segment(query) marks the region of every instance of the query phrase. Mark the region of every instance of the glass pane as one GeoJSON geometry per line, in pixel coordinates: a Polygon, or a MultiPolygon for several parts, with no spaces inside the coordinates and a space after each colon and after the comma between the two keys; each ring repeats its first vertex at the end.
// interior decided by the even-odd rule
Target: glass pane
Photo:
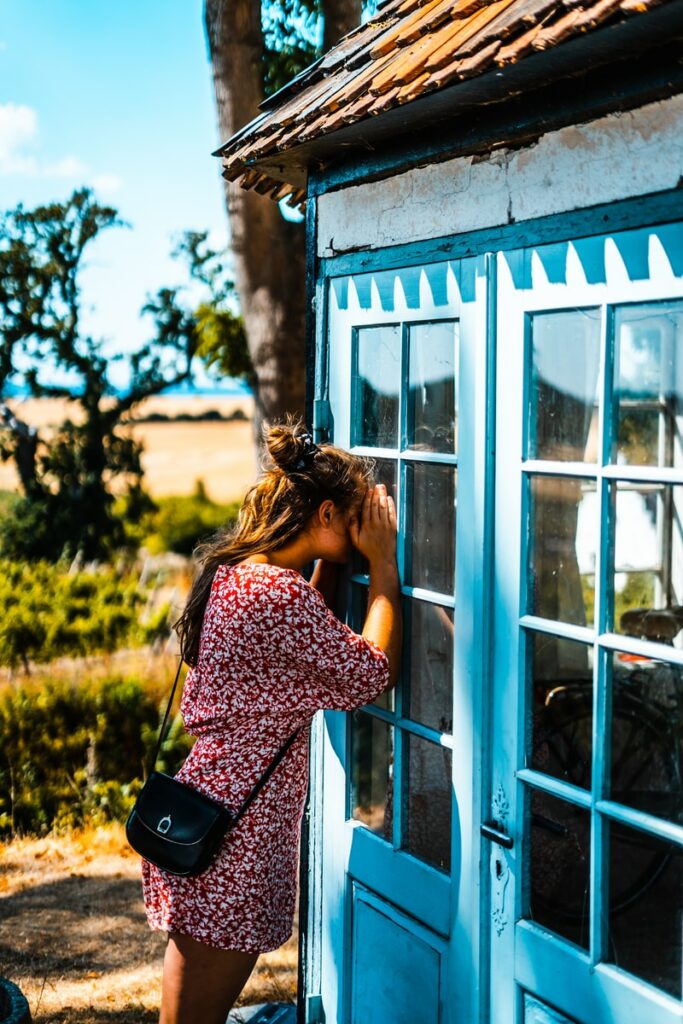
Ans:
{"type": "Polygon", "coordinates": [[[537,790],[531,790],[529,796],[529,887],[530,899],[528,916],[532,920],[584,948],[588,948],[590,904],[589,894],[590,836],[590,816],[588,812],[568,802],[537,790]]]}
{"type": "Polygon", "coordinates": [[[404,759],[405,763],[403,777],[404,807],[404,818],[402,847],[415,856],[444,871],[449,871],[451,862],[450,851],[452,782],[452,756],[450,750],[404,732],[404,759]]]}
{"type": "Polygon", "coordinates": [[[400,378],[401,333],[398,324],[389,326],[358,329],[356,334],[357,356],[357,373],[353,380],[354,392],[352,409],[356,411],[352,423],[352,445],[363,445],[394,448],[398,446],[398,429],[400,378]]]}
{"type": "Polygon", "coordinates": [[[531,688],[531,767],[543,772],[587,789],[591,786],[592,731],[592,702],[593,688],[592,677],[593,649],[585,644],[540,633],[529,635],[529,665],[531,688]]]}
{"type": "Polygon", "coordinates": [[[600,314],[598,310],[575,310],[538,314],[531,316],[531,364],[529,457],[559,461],[596,462],[598,449],[598,388],[600,333],[600,314]]]}
{"type": "MultiPolygon", "coordinates": [[[[368,600],[369,594],[368,587],[362,584],[351,583],[351,626],[358,633],[362,633],[367,613],[368,600]]],[[[394,711],[394,702],[395,686],[380,694],[372,704],[390,711],[394,711]]]]}
{"type": "Polygon", "coordinates": [[[429,464],[407,463],[405,476],[407,517],[409,525],[406,576],[406,584],[450,595],[454,593],[456,473],[455,467],[429,464]]]}
{"type": "Polygon", "coordinates": [[[583,626],[592,626],[594,621],[595,569],[599,536],[599,523],[595,479],[543,475],[530,477],[530,526],[528,612],[545,618],[583,626]]]}
{"type": "Polygon", "coordinates": [[[454,610],[414,599],[406,603],[404,618],[404,629],[409,642],[410,662],[408,705],[408,717],[443,733],[452,733],[453,642],[454,628],[454,610]]]}
{"type": "Polygon", "coordinates": [[[610,839],[609,870],[609,923],[607,960],[677,997],[681,997],[681,943],[683,920],[683,852],[670,843],[614,822],[609,828],[610,839]]]}
{"type": "Polygon", "coordinates": [[[678,823],[683,823],[683,787],[681,775],[683,748],[683,668],[663,661],[615,652],[611,670],[612,699],[610,795],[613,800],[678,823]]]}
{"type": "Polygon", "coordinates": [[[409,363],[407,429],[407,444],[409,448],[429,451],[455,453],[456,447],[458,396],[457,356],[458,352],[459,326],[455,321],[437,323],[417,324],[409,327],[409,363]]]}
{"type": "Polygon", "coordinates": [[[615,378],[614,399],[617,421],[615,432],[616,463],[670,467],[683,465],[683,303],[678,302],[619,307],[615,314],[615,378]]]}
{"type": "Polygon", "coordinates": [[[352,818],[361,821],[373,832],[391,841],[392,836],[393,784],[393,727],[361,711],[353,711],[351,721],[351,740],[350,809],[352,818]]]}
{"type": "MultiPolygon", "coordinates": [[[[397,496],[397,464],[395,460],[380,458],[374,458],[375,465],[374,478],[374,484],[382,483],[386,485],[388,495],[393,497],[397,513],[399,530],[401,529],[400,512],[397,496]]],[[[354,547],[351,558],[351,572],[356,573],[369,574],[369,561],[354,547]]]]}
{"type": "Polygon", "coordinates": [[[620,483],[612,486],[612,497],[616,496],[616,517],[614,563],[614,619],[616,632],[683,647],[683,487],[651,484],[639,485],[620,483]]]}

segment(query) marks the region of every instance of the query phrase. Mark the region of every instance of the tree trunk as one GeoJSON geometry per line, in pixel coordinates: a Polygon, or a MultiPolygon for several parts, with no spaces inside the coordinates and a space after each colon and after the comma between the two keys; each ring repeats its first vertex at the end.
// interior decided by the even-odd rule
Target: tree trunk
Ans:
{"type": "Polygon", "coordinates": [[[359,24],[361,15],[361,0],[326,0],[323,5],[325,17],[324,22],[323,48],[325,52],[329,49],[345,35],[359,24]]]}
{"type": "MultiPolygon", "coordinates": [[[[299,412],[303,417],[305,405],[305,234],[303,224],[285,221],[274,201],[226,181],[226,202],[231,231],[231,247],[235,257],[236,280],[250,355],[256,375],[255,408],[253,427],[258,463],[261,456],[261,430],[263,425],[284,417],[285,412],[299,412]]],[[[263,44],[260,3],[256,0],[206,0],[205,21],[211,59],[221,142],[225,140],[258,114],[258,104],[263,98],[262,70],[263,44]]]]}
{"type": "MultiPolygon", "coordinates": [[[[305,225],[285,221],[276,202],[231,182],[224,183],[236,272],[236,280],[249,350],[256,375],[254,433],[258,463],[261,459],[261,425],[282,418],[286,412],[299,412],[303,417],[305,406],[305,225]]],[[[258,105],[263,99],[263,38],[260,0],[205,0],[205,24],[211,61],[221,143],[259,114],[258,105]]],[[[361,0],[324,0],[324,44],[325,50],[360,22],[361,0]]]]}

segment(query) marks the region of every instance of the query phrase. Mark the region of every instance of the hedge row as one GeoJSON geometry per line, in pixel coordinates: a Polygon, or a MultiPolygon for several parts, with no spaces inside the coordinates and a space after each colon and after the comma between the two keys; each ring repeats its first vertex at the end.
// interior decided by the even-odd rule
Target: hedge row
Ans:
{"type": "Polygon", "coordinates": [[[44,663],[58,657],[77,657],[111,652],[122,646],[151,642],[155,634],[166,627],[162,621],[167,613],[155,615],[154,620],[142,626],[139,622],[141,606],[148,596],[139,585],[137,574],[122,574],[107,566],[92,572],[65,573],[64,566],[43,562],[28,563],[0,560],[0,664],[14,668],[21,664],[28,671],[29,662],[44,663]]]}
{"type": "MultiPolygon", "coordinates": [[[[40,687],[30,684],[0,692],[0,835],[39,834],[84,825],[125,819],[149,771],[167,698],[158,699],[138,678],[112,677],[104,680],[83,682],[76,685],[56,680],[40,687]]],[[[159,770],[175,772],[191,748],[193,740],[184,732],[179,714],[175,715],[156,766],[159,770]]]]}

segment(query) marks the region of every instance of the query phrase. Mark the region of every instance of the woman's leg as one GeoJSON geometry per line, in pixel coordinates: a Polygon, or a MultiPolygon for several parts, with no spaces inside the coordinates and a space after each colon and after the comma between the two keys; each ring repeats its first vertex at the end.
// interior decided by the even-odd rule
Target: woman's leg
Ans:
{"type": "Polygon", "coordinates": [[[179,932],[169,932],[164,960],[160,1024],[224,1024],[228,1014],[247,981],[259,955],[211,947],[179,932]]]}

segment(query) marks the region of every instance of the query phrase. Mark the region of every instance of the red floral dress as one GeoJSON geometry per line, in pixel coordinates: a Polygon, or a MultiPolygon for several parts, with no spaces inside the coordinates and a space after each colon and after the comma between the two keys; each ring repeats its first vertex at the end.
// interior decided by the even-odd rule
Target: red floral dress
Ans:
{"type": "Polygon", "coordinates": [[[301,724],[304,728],[235,828],[229,831],[215,859],[200,876],[175,876],[142,859],[142,881],[146,915],[151,929],[182,932],[213,947],[259,953],[276,949],[291,936],[296,899],[301,822],[307,787],[310,721],[318,709],[350,710],[374,700],[389,684],[389,661],[384,649],[357,634],[335,616],[318,591],[298,571],[265,563],[246,562],[217,569],[204,617],[197,666],[187,672],[180,708],[186,730],[198,738],[177,777],[236,811],[284,741],[301,724]]]}

